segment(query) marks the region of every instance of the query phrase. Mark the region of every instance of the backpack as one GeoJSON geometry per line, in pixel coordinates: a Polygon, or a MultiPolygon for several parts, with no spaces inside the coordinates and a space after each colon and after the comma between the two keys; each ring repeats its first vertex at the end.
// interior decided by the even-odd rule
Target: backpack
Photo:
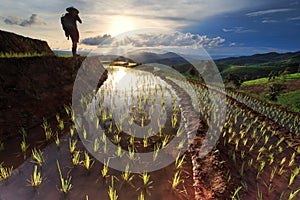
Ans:
{"type": "Polygon", "coordinates": [[[68,33],[66,26],[67,28],[67,24],[69,24],[68,15],[67,14],[63,14],[60,19],[61,19],[61,21],[62,27],[65,33],[65,35],[69,41],[69,35],[70,37],[69,31],[68,33]]]}

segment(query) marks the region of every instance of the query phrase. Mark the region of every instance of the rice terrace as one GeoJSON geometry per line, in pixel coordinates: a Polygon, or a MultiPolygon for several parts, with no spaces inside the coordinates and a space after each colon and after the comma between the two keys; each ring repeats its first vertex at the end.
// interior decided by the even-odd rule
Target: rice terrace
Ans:
{"type": "Polygon", "coordinates": [[[0,52],[1,113],[0,124],[0,200],[31,199],[63,199],[88,200],[101,199],[114,200],[121,199],[185,200],[234,199],[238,200],[269,199],[295,200],[300,199],[300,117],[299,84],[300,52],[282,54],[273,53],[213,60],[200,48],[196,57],[185,54],[186,49],[168,50],[146,48],[141,51],[112,46],[107,50],[99,49],[86,56],[79,56],[75,59],[67,55],[52,52],[47,43],[3,31],[0,32],[16,44],[21,40],[24,44],[26,52],[11,49],[10,52],[0,52]],[[37,50],[34,46],[43,47],[37,50]]]}

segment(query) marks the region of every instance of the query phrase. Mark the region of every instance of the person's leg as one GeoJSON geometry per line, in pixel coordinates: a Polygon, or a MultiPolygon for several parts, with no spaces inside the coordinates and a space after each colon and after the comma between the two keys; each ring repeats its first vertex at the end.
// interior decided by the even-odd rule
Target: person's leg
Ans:
{"type": "Polygon", "coordinates": [[[79,35],[78,30],[74,29],[70,34],[72,42],[72,53],[73,57],[76,57],[77,53],[77,44],[79,40],[79,35]]]}
{"type": "Polygon", "coordinates": [[[76,41],[72,41],[72,54],[74,58],[76,56],[77,46],[77,42],[76,41]]]}

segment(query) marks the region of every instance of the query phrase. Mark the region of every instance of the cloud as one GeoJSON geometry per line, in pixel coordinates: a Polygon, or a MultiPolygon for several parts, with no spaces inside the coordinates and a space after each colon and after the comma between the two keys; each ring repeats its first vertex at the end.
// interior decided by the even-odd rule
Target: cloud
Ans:
{"type": "Polygon", "coordinates": [[[104,44],[120,45],[124,46],[129,45],[136,47],[164,47],[162,46],[169,47],[198,47],[202,46],[207,47],[214,47],[222,45],[226,40],[220,36],[212,38],[208,38],[206,35],[202,35],[189,33],[173,32],[174,33],[139,33],[135,35],[128,35],[120,39],[114,38],[107,34],[100,36],[89,38],[84,39],[80,42],[83,44],[90,45],[106,45],[104,44]]]}
{"type": "Polygon", "coordinates": [[[296,17],[290,18],[288,18],[289,21],[293,21],[300,20],[300,16],[296,17]]]}
{"type": "Polygon", "coordinates": [[[280,21],[277,20],[263,20],[262,23],[276,23],[280,21]]]}
{"type": "Polygon", "coordinates": [[[112,38],[111,35],[105,34],[106,35],[93,37],[83,39],[80,43],[83,44],[94,46],[96,46],[100,44],[108,44],[112,42],[112,38]]]}
{"type": "Polygon", "coordinates": [[[36,14],[32,14],[29,19],[22,19],[14,17],[9,17],[4,19],[4,22],[9,25],[18,25],[24,27],[25,27],[38,24],[46,24],[44,23],[43,23],[38,20],[38,16],[36,14]]]}
{"type": "Polygon", "coordinates": [[[235,46],[237,45],[235,44],[237,43],[233,42],[229,44],[230,47],[235,46]]]}
{"type": "Polygon", "coordinates": [[[250,17],[263,16],[261,15],[272,14],[284,12],[288,12],[294,10],[292,9],[283,8],[281,9],[274,9],[264,10],[253,12],[247,13],[246,16],[250,17]]]}
{"type": "Polygon", "coordinates": [[[167,0],[162,1],[160,0],[147,1],[143,0],[115,1],[108,1],[101,0],[90,3],[94,5],[89,5],[89,15],[99,15],[101,12],[101,18],[114,17],[114,15],[118,15],[135,18],[136,22],[140,20],[144,22],[144,28],[151,21],[152,23],[157,22],[161,25],[170,27],[172,26],[180,28],[195,24],[200,21],[205,21],[206,18],[227,13],[231,13],[237,11],[261,4],[263,2],[250,2],[247,0],[216,0],[212,1],[206,0],[181,1],[167,0]]]}
{"type": "Polygon", "coordinates": [[[247,29],[243,27],[232,27],[234,28],[226,29],[228,28],[223,28],[222,31],[225,32],[242,33],[246,33],[255,32],[257,31],[252,29],[247,29]]]}

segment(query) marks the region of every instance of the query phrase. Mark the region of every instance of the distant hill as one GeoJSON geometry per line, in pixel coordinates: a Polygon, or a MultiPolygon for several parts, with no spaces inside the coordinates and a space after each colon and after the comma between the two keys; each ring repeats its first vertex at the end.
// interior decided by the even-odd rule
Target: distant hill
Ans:
{"type": "Polygon", "coordinates": [[[265,77],[269,75],[273,71],[278,72],[282,72],[287,70],[291,73],[296,73],[300,66],[300,51],[296,52],[280,53],[272,52],[264,54],[258,54],[247,56],[233,57],[215,60],[215,62],[224,79],[228,74],[235,74],[247,80],[251,80],[253,79],[265,77]]]}
{"type": "Polygon", "coordinates": [[[249,56],[233,57],[215,60],[216,63],[224,64],[229,65],[242,65],[246,66],[251,65],[258,65],[279,64],[283,61],[289,60],[291,62],[300,62],[300,51],[292,53],[292,52],[285,53],[279,54],[281,53],[272,52],[264,54],[257,54],[249,56]]]}
{"type": "Polygon", "coordinates": [[[162,54],[158,54],[149,52],[142,52],[144,53],[133,54],[129,55],[129,58],[139,63],[157,63],[166,65],[170,66],[182,64],[187,63],[189,62],[177,54],[175,53],[170,52],[162,54]]]}
{"type": "Polygon", "coordinates": [[[3,54],[15,54],[13,53],[20,54],[35,54],[50,55],[54,55],[53,51],[51,50],[46,41],[43,41],[26,37],[13,33],[0,30],[0,53],[3,54]]]}

